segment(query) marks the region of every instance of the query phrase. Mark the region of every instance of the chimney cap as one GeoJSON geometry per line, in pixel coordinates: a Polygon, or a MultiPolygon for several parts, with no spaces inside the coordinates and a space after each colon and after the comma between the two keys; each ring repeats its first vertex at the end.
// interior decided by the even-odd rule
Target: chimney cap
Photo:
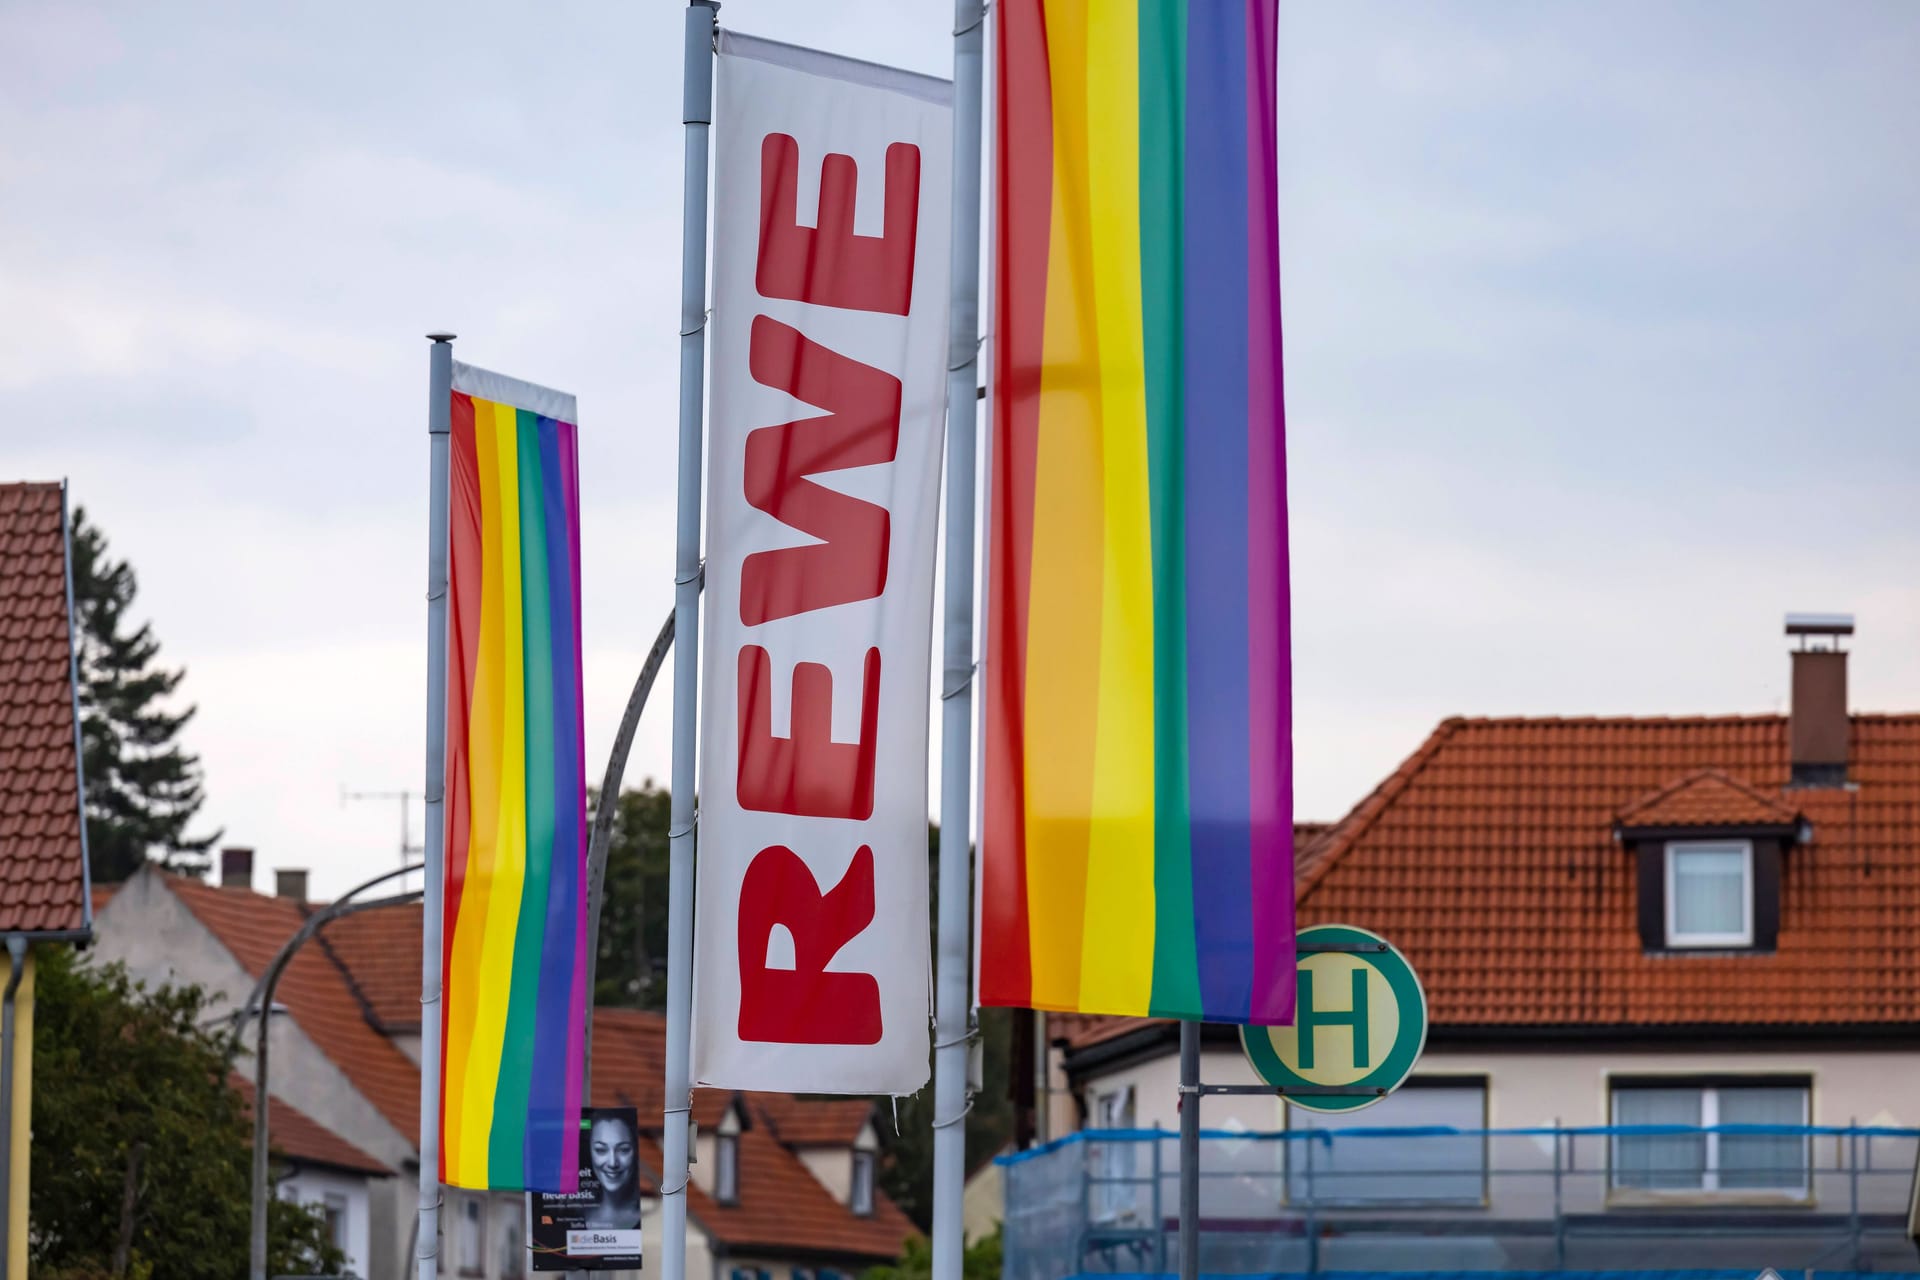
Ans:
{"type": "Polygon", "coordinates": [[[1848,613],[1789,612],[1785,618],[1785,635],[1853,635],[1855,628],[1854,616],[1848,613]]]}

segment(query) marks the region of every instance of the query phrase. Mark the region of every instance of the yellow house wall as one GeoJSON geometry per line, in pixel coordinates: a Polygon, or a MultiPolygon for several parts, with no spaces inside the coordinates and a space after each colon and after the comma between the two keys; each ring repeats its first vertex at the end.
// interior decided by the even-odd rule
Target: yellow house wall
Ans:
{"type": "Polygon", "coordinates": [[[9,1186],[9,1247],[6,1262],[6,1280],[26,1280],[29,1218],[29,1181],[31,1138],[32,1056],[34,1019],[35,961],[33,951],[28,949],[21,984],[16,992],[13,1095],[11,1101],[11,1140],[9,1186]]]}

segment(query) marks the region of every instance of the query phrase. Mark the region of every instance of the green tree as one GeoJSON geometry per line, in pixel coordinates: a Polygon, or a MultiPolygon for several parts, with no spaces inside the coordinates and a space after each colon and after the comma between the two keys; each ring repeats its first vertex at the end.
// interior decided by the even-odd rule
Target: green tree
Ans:
{"type": "MultiPolygon", "coordinates": [[[[197,986],[146,988],[130,980],[122,966],[85,966],[68,951],[45,950],[37,958],[31,1154],[31,1270],[44,1279],[227,1280],[246,1272],[249,1251],[251,1126],[229,1078],[238,1046],[226,1020],[197,986]]],[[[345,1258],[327,1239],[323,1217],[310,1207],[275,1200],[269,1216],[269,1273],[339,1275],[345,1258]]]]}
{"type": "Polygon", "coordinates": [[[184,678],[185,669],[158,666],[159,645],[149,623],[133,628],[129,613],[138,588],[133,568],[124,560],[111,559],[104,534],[76,507],[72,527],[72,571],[88,841],[92,878],[101,884],[124,880],[156,855],[168,868],[201,873],[211,862],[207,852],[220,833],[191,838],[186,831],[204,802],[200,762],[179,744],[179,734],[196,712],[192,706],[170,712],[165,706],[184,678]]]}
{"type": "Polygon", "coordinates": [[[666,954],[670,794],[649,778],[639,788],[622,791],[608,849],[595,971],[595,1004],[662,1011],[665,1006],[665,976],[655,962],[666,954]]]}
{"type": "MultiPolygon", "coordinates": [[[[908,1240],[900,1259],[892,1264],[870,1268],[863,1275],[862,1280],[930,1280],[932,1273],[931,1249],[928,1240],[922,1236],[914,1236],[908,1240]]],[[[993,1232],[966,1247],[963,1254],[963,1280],[1000,1280],[1002,1273],[1003,1247],[1002,1229],[997,1225],[993,1232]]]]}
{"type": "MultiPolygon", "coordinates": [[[[922,1231],[931,1231],[932,1216],[933,1086],[931,1082],[918,1093],[897,1103],[898,1127],[884,1126],[880,1186],[922,1231]]],[[[974,1098],[965,1122],[966,1167],[971,1170],[996,1153],[1013,1137],[1014,1117],[1010,1085],[1011,1067],[1012,1009],[986,1008],[978,1012],[982,1054],[982,1089],[974,1098]]],[[[929,927],[932,934],[936,929],[938,902],[937,864],[940,838],[939,826],[929,823],[929,873],[933,906],[929,927]]]]}

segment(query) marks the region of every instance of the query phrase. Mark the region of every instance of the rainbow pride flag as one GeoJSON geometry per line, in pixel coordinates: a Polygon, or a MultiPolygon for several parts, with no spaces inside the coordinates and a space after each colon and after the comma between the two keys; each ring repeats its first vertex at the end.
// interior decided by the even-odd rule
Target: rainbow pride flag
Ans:
{"type": "Polygon", "coordinates": [[[1294,995],[1289,594],[1275,170],[1275,0],[1004,0],[998,7],[993,355],[979,988],[983,1004],[1261,1024],[1290,1022],[1294,995]]]}
{"type": "Polygon", "coordinates": [[[586,827],[581,675],[579,498],[575,398],[455,362],[453,379],[449,519],[448,751],[443,976],[442,1179],[466,1189],[576,1191],[587,965],[586,827]]]}

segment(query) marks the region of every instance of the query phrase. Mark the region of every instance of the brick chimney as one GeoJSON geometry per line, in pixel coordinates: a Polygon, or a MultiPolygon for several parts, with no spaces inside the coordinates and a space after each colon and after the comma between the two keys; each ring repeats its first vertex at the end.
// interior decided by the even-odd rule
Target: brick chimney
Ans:
{"type": "Polygon", "coordinates": [[[276,896],[304,903],[307,899],[308,883],[308,871],[304,869],[276,869],[276,896]]]}
{"type": "Polygon", "coordinates": [[[250,889],[252,885],[254,857],[255,850],[250,847],[226,847],[220,851],[220,887],[250,889]]]}
{"type": "Polygon", "coordinates": [[[1850,734],[1847,698],[1847,654],[1841,647],[1841,639],[1854,633],[1854,618],[1848,614],[1788,614],[1785,634],[1799,638],[1799,647],[1792,652],[1790,732],[1791,785],[1803,787],[1836,787],[1846,784],[1850,734]]]}

